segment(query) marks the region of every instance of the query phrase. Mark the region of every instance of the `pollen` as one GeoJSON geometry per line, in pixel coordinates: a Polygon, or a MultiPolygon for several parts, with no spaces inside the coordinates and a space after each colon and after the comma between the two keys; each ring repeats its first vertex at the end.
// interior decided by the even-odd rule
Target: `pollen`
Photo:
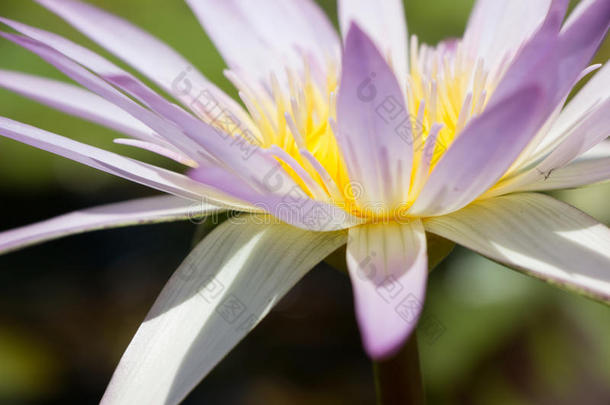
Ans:
{"type": "MultiPolygon", "coordinates": [[[[275,157],[303,190],[312,198],[334,204],[359,217],[372,217],[378,215],[365,209],[359,199],[361,186],[352,182],[336,138],[333,124],[336,120],[336,95],[339,88],[340,65],[328,62],[323,70],[304,60],[301,71],[273,72],[265,85],[242,74],[230,71],[225,74],[235,86],[255,125],[257,141],[264,150],[275,157]]],[[[434,47],[420,44],[416,36],[411,36],[409,66],[404,97],[411,123],[414,153],[408,201],[402,202],[401,212],[405,212],[417,197],[430,173],[454,140],[460,135],[470,120],[483,112],[491,95],[506,68],[506,63],[502,63],[493,71],[488,70],[483,61],[472,58],[459,40],[445,41],[434,47]]]]}

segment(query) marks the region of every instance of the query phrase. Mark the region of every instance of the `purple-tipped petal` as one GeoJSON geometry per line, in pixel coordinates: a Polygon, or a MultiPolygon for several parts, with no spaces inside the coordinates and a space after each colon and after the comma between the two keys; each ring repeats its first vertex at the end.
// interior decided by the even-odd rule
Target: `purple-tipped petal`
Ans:
{"type": "Polygon", "coordinates": [[[344,55],[341,82],[337,98],[337,138],[352,181],[363,188],[363,194],[359,199],[361,204],[371,210],[395,208],[407,199],[413,155],[413,141],[411,124],[401,88],[392,70],[371,40],[357,25],[353,24],[347,36],[344,55]]]}
{"type": "Polygon", "coordinates": [[[498,181],[530,140],[538,127],[538,117],[543,96],[538,88],[530,87],[519,91],[486,110],[484,114],[470,122],[464,131],[452,145],[434,169],[416,201],[410,209],[411,214],[424,216],[445,214],[465,206],[498,181]]]}
{"type": "Polygon", "coordinates": [[[359,0],[339,0],[338,9],[340,24],[343,35],[347,38],[351,24],[355,23],[367,33],[384,56],[390,60],[395,73],[402,85],[404,85],[408,74],[408,37],[404,9],[402,0],[387,0],[381,1],[359,0]]]}
{"type": "Polygon", "coordinates": [[[198,203],[188,200],[171,196],[157,196],[110,204],[77,211],[16,229],[0,232],[0,254],[19,249],[50,240],[91,231],[121,227],[177,221],[198,218],[222,210],[221,208],[202,202],[198,203]]]}
{"type": "MultiPolygon", "coordinates": [[[[498,190],[495,194],[510,192],[541,191],[556,190],[580,187],[610,180],[610,141],[606,141],[597,145],[565,166],[547,171],[535,171],[533,178],[528,178],[528,181],[520,182],[515,185],[508,183],[507,188],[498,190]]],[[[497,191],[492,189],[493,192],[497,191]]]]}
{"type": "Polygon", "coordinates": [[[609,97],[607,90],[610,86],[610,63],[606,63],[587,83],[571,100],[561,112],[556,121],[542,140],[535,151],[528,159],[524,161],[524,166],[530,165],[549,153],[561,142],[567,137],[571,129],[576,125],[594,108],[609,97]]]}
{"type": "MultiPolygon", "coordinates": [[[[191,157],[196,159],[200,156],[207,156],[207,152],[203,150],[192,140],[185,136],[180,129],[163,119],[164,118],[174,121],[176,117],[185,117],[190,121],[197,121],[189,114],[163,98],[135,77],[101,56],[61,36],[11,20],[0,17],[0,21],[29,37],[25,38],[10,34],[1,34],[6,38],[35,53],[77,82],[98,94],[148,125],[169,142],[179,145],[183,151],[188,151],[191,157]],[[143,104],[156,110],[163,118],[158,117],[122,95],[99,78],[110,83],[139,100],[143,104]],[[100,77],[98,77],[81,68],[86,67],[100,77]]],[[[205,97],[200,100],[201,103],[210,101],[205,97]]]]}
{"type": "MultiPolygon", "coordinates": [[[[182,151],[188,151],[189,158],[205,166],[222,164],[221,170],[236,176],[248,187],[233,196],[237,198],[247,197],[250,203],[264,209],[285,221],[307,229],[324,230],[340,229],[359,222],[339,208],[325,203],[314,201],[303,192],[275,159],[264,152],[257,144],[252,133],[245,133],[251,140],[231,136],[201,121],[164,99],[134,77],[98,55],[57,35],[12,21],[4,20],[13,27],[31,37],[26,38],[11,34],[0,33],[4,37],[34,52],[82,85],[123,109],[156,131],[182,151]],[[110,86],[108,82],[136,98],[154,112],[142,107],[110,86]],[[99,74],[101,78],[93,74],[89,70],[99,74]]],[[[233,183],[213,181],[214,186],[224,190],[234,190],[233,183]]]]}
{"type": "Polygon", "coordinates": [[[522,48],[507,71],[491,98],[487,109],[480,118],[474,120],[451,146],[432,173],[419,198],[412,208],[412,213],[420,215],[441,215],[464,207],[500,179],[527,146],[552,113],[567,95],[591,57],[599,42],[607,30],[609,2],[605,1],[594,2],[573,24],[571,28],[560,34],[561,23],[567,7],[567,0],[554,0],[545,21],[537,32],[522,48]],[[522,108],[514,104],[513,117],[504,116],[504,120],[520,121],[497,126],[500,120],[486,129],[496,132],[483,134],[474,130],[483,122],[493,123],[492,113],[498,115],[498,105],[509,102],[514,97],[522,97],[537,88],[531,100],[523,99],[522,108]],[[594,15],[594,11],[598,12],[602,17],[594,15]],[[490,140],[496,137],[494,146],[490,140]],[[505,132],[508,127],[513,132],[505,132]],[[587,40],[593,44],[584,44],[587,40]],[[524,110],[527,105],[530,111],[524,110]],[[456,178],[455,171],[460,174],[456,178]]]}
{"type": "Polygon", "coordinates": [[[245,123],[248,118],[242,107],[207,79],[199,72],[184,58],[166,44],[148,33],[125,20],[88,4],[72,0],[36,0],[42,5],[57,14],[90,38],[116,55],[147,76],[162,88],[198,113],[196,99],[205,91],[210,93],[223,107],[228,109],[245,123]]]}
{"type": "Polygon", "coordinates": [[[142,141],[142,140],[126,138],[118,138],[114,139],[114,143],[118,144],[131,146],[152,152],[159,155],[173,160],[186,166],[192,167],[193,168],[198,167],[198,163],[178,151],[174,151],[170,144],[169,147],[161,146],[157,143],[142,141]]]}
{"type": "Polygon", "coordinates": [[[347,248],[347,262],[354,294],[355,308],[364,346],[369,356],[375,359],[384,359],[396,353],[415,328],[424,302],[428,269],[425,232],[419,219],[411,222],[402,224],[394,223],[365,225],[350,229],[347,248]]]}
{"type": "Polygon", "coordinates": [[[498,86],[490,101],[500,99],[513,92],[515,88],[534,83],[545,90],[546,98],[545,114],[540,115],[543,122],[568,94],[576,82],[581,73],[585,69],[601,43],[607,32],[610,21],[610,3],[606,0],[592,0],[571,24],[560,31],[560,27],[568,4],[568,0],[554,0],[544,24],[531,39],[524,45],[498,86]]]}
{"type": "Polygon", "coordinates": [[[250,202],[253,206],[270,213],[285,222],[300,228],[315,231],[333,231],[348,228],[360,224],[363,220],[349,214],[341,208],[326,202],[313,200],[301,189],[293,187],[287,189],[287,184],[283,182],[282,177],[278,175],[282,169],[279,165],[276,169],[267,173],[264,181],[266,186],[274,190],[281,190],[286,193],[268,192],[264,189],[255,188],[238,176],[220,168],[211,166],[194,169],[189,173],[190,177],[205,185],[220,189],[229,194],[244,201],[250,202]]]}
{"type": "Polygon", "coordinates": [[[69,114],[83,118],[136,138],[149,141],[155,139],[154,131],[118,107],[91,92],[70,84],[58,81],[23,73],[4,70],[0,70],[0,86],[69,114]]]}
{"type": "Polygon", "coordinates": [[[189,5],[231,69],[247,72],[253,78],[267,82],[271,71],[283,78],[286,66],[296,71],[303,71],[303,54],[313,57],[318,66],[326,67],[329,62],[338,63],[340,51],[340,41],[334,28],[326,16],[312,0],[275,0],[261,1],[239,0],[186,0],[189,5]]]}
{"type": "MultiPolygon", "coordinates": [[[[296,185],[284,170],[275,170],[278,165],[276,160],[261,151],[258,145],[244,139],[236,139],[220,131],[201,121],[169,102],[131,75],[98,55],[57,35],[11,21],[5,20],[6,23],[30,36],[25,38],[10,34],[0,34],[37,54],[76,81],[110,101],[144,122],[182,150],[189,151],[189,158],[198,162],[210,160],[210,156],[228,166],[247,182],[257,187],[268,187],[265,181],[269,173],[280,177],[283,185],[282,189],[270,191],[283,195],[289,194],[296,185]],[[75,61],[99,75],[104,79],[137,99],[157,113],[153,114],[118,92],[98,77],[73,62],[75,61]]],[[[245,133],[253,138],[252,133],[245,133]]]]}
{"type": "Polygon", "coordinates": [[[545,195],[532,193],[522,193],[498,197],[476,202],[461,210],[449,215],[424,219],[425,230],[451,240],[494,260],[560,287],[610,303],[610,229],[584,213],[564,203],[545,195]]]}
{"type": "Polygon", "coordinates": [[[568,21],[562,30],[560,36],[560,48],[562,56],[562,64],[561,68],[565,75],[569,77],[573,76],[575,72],[581,72],[597,51],[605,37],[610,26],[610,3],[606,0],[594,0],[592,1],[583,1],[575,11],[574,15],[568,21]]]}
{"type": "MultiPolygon", "coordinates": [[[[109,84],[72,60],[54,49],[35,39],[12,34],[0,33],[5,38],[35,53],[49,63],[78,83],[122,109],[152,129],[160,136],[159,140],[165,143],[170,142],[175,145],[179,145],[180,151],[189,151],[189,155],[204,151],[199,145],[185,136],[179,128],[143,107],[126,96],[109,84]]],[[[100,64],[105,63],[101,59],[100,64]]]]}
{"type": "Polygon", "coordinates": [[[21,123],[0,116],[0,134],[4,136],[67,158],[97,169],[144,185],[149,187],[195,201],[205,200],[220,206],[245,211],[258,211],[254,207],[223,194],[180,174],[160,168],[128,158],[88,145],[21,123]]]}
{"type": "Polygon", "coordinates": [[[521,45],[529,39],[545,20],[552,0],[511,0],[507,1],[489,0],[477,0],[470,17],[464,37],[464,46],[469,56],[477,59],[482,58],[488,69],[495,69],[506,55],[516,52],[521,45]]]}
{"type": "MultiPolygon", "coordinates": [[[[546,189],[553,188],[557,186],[555,171],[562,168],[575,159],[603,141],[610,135],[610,100],[606,100],[591,112],[582,118],[580,122],[569,131],[565,140],[539,163],[532,168],[521,173],[502,182],[487,193],[488,197],[524,190],[546,189]],[[550,180],[549,184],[544,185],[550,180]]],[[[584,173],[583,184],[587,184],[585,179],[590,177],[584,173]]]]}

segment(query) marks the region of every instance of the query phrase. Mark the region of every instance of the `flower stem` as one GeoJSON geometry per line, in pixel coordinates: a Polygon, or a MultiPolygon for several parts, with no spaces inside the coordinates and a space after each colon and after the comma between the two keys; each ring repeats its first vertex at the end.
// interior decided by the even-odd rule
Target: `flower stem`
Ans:
{"type": "Polygon", "coordinates": [[[425,404],[425,397],[422,376],[421,374],[417,341],[415,332],[411,337],[394,357],[386,360],[373,363],[378,405],[421,405],[425,404]]]}

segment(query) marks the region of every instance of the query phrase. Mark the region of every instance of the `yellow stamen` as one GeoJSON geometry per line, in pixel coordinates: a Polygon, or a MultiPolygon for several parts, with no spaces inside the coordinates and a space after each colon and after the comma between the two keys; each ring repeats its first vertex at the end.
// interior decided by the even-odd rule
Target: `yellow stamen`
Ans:
{"type": "MultiPolygon", "coordinates": [[[[281,80],[274,74],[270,75],[269,89],[264,89],[231,72],[226,75],[239,90],[241,97],[257,127],[263,147],[272,153],[307,194],[314,198],[334,203],[352,214],[374,220],[380,213],[362,208],[367,204],[359,199],[359,186],[352,184],[331,123],[336,119],[336,94],[338,86],[339,67],[329,64],[325,81],[314,77],[306,60],[300,73],[288,69],[281,80]]],[[[503,69],[490,73],[482,61],[474,61],[468,57],[461,44],[457,44],[452,48],[444,44],[434,48],[423,45],[419,46],[417,37],[413,36],[411,40],[409,74],[407,78],[405,101],[412,120],[414,153],[410,192],[407,200],[402,202],[399,212],[404,212],[416,199],[429,173],[472,118],[483,111],[503,69]]]]}

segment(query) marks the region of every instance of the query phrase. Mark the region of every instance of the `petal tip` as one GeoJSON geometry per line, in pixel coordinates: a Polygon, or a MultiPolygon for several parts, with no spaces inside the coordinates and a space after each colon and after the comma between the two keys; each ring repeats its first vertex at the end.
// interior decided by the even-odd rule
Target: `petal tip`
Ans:
{"type": "Polygon", "coordinates": [[[393,357],[400,351],[412,333],[415,333],[415,323],[413,327],[408,329],[406,333],[403,333],[399,336],[386,336],[380,337],[379,335],[373,336],[368,335],[362,332],[362,342],[365,351],[370,358],[376,361],[383,361],[393,357]]]}

